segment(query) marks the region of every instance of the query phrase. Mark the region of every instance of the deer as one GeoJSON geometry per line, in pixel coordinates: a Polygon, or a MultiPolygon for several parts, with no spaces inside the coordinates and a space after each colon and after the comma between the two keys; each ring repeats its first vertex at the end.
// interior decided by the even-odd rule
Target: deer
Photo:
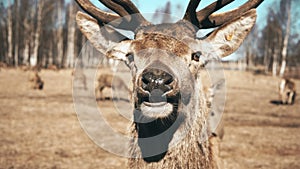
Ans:
{"type": "Polygon", "coordinates": [[[47,67],[47,69],[54,71],[58,71],[59,70],[57,66],[53,64],[49,64],[47,67]]]}
{"type": "MultiPolygon", "coordinates": [[[[103,96],[103,90],[106,88],[110,88],[114,91],[118,90],[116,89],[123,91],[121,90],[128,92],[129,95],[131,92],[125,83],[120,77],[112,75],[113,74],[100,74],[97,80],[97,84],[95,90],[95,94],[97,98],[98,95],[100,100],[104,100],[105,99],[103,96]]],[[[121,99],[118,95],[117,98],[119,100],[121,99]]],[[[113,99],[112,97],[111,99],[113,99]]]]}
{"type": "Polygon", "coordinates": [[[7,68],[7,64],[3,62],[0,62],[0,70],[3,68],[7,68]]]}
{"type": "Polygon", "coordinates": [[[291,105],[294,104],[296,95],[296,89],[295,84],[291,79],[287,78],[282,78],[279,87],[279,93],[280,99],[282,104],[287,104],[291,105]]]}
{"type": "Polygon", "coordinates": [[[31,71],[29,75],[29,79],[30,85],[32,89],[37,89],[42,90],[44,85],[44,81],[43,81],[38,73],[38,71],[31,71]]]}
{"type": "Polygon", "coordinates": [[[225,57],[236,51],[252,29],[256,21],[256,9],[264,0],[250,0],[238,8],[222,13],[215,12],[234,0],[219,0],[196,12],[201,0],[190,0],[183,18],[174,23],[153,24],[146,20],[135,5],[130,0],[98,0],[104,5],[116,13],[111,13],[103,11],[87,0],[75,0],[84,12],[78,11],[76,15],[76,21],[81,31],[96,49],[105,55],[106,57],[122,61],[126,64],[132,74],[132,95],[133,115],[132,124],[129,130],[131,139],[128,150],[128,168],[220,168],[220,162],[216,148],[217,144],[210,128],[208,107],[202,87],[201,72],[210,61],[225,57]],[[196,37],[197,31],[208,28],[216,28],[206,36],[196,37]],[[134,38],[130,39],[120,32],[120,30],[127,30],[134,33],[134,38]]]}

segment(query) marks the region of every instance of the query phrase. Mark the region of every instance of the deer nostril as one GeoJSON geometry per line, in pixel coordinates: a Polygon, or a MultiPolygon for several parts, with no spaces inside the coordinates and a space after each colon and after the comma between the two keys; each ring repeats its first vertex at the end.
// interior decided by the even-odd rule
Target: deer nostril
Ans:
{"type": "Polygon", "coordinates": [[[148,84],[154,80],[156,79],[153,78],[153,74],[150,72],[146,72],[142,74],[142,79],[141,79],[143,83],[148,84]]]}
{"type": "Polygon", "coordinates": [[[157,69],[148,69],[147,71],[146,69],[142,75],[142,79],[141,80],[146,84],[151,83],[149,82],[154,82],[162,84],[166,84],[167,85],[173,82],[173,80],[174,80],[172,75],[164,71],[157,69]]]}
{"type": "Polygon", "coordinates": [[[150,82],[149,79],[147,79],[143,77],[142,76],[142,81],[144,84],[148,84],[150,82]]]}
{"type": "Polygon", "coordinates": [[[164,84],[167,85],[171,84],[174,80],[174,79],[171,75],[167,73],[165,76],[164,80],[164,84]]]}
{"type": "Polygon", "coordinates": [[[169,73],[165,71],[158,69],[146,69],[142,74],[141,78],[140,80],[142,81],[141,86],[143,89],[149,92],[154,91],[152,90],[158,89],[164,92],[167,92],[173,89],[171,85],[174,80],[173,76],[169,73]]]}

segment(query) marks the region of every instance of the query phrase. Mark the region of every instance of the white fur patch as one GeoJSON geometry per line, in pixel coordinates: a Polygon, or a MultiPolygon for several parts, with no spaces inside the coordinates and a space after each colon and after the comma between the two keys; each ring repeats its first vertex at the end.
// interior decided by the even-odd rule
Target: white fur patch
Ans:
{"type": "Polygon", "coordinates": [[[158,106],[149,106],[148,104],[142,103],[141,106],[141,111],[143,114],[144,115],[151,118],[161,118],[166,117],[173,111],[173,107],[172,104],[168,103],[162,104],[158,106]]]}
{"type": "Polygon", "coordinates": [[[126,56],[129,52],[131,45],[131,41],[123,41],[116,45],[117,46],[112,47],[112,49],[108,50],[106,54],[107,56],[108,57],[114,59],[125,61],[127,60],[127,56],[126,56]]]}

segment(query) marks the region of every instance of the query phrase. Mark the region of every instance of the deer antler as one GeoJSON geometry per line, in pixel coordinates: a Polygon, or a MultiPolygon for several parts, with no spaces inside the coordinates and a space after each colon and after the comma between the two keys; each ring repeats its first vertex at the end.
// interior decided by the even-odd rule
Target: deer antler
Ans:
{"type": "Polygon", "coordinates": [[[88,0],[75,0],[82,9],[94,18],[97,19],[100,25],[106,24],[110,23],[109,24],[117,28],[118,28],[135,31],[134,30],[141,25],[145,25],[149,23],[140,13],[139,11],[136,7],[131,1],[125,0],[99,0],[100,2],[113,11],[117,13],[118,14],[108,13],[110,12],[105,12],[101,10],[94,5],[88,0]],[[118,19],[125,16],[127,16],[126,17],[117,22],[111,22],[118,19]],[[136,14],[132,16],[128,16],[132,14],[136,14]]]}
{"type": "Polygon", "coordinates": [[[140,13],[140,11],[138,9],[131,1],[127,0],[111,0],[114,2],[122,6],[123,6],[123,7],[128,13],[129,14],[133,14],[140,13]]]}
{"type": "Polygon", "coordinates": [[[217,14],[214,14],[214,12],[222,8],[230,3],[234,1],[235,0],[218,0],[199,11],[197,12],[195,11],[197,7],[200,2],[200,0],[190,0],[189,4],[183,19],[189,21],[195,25],[200,29],[207,28],[212,28],[220,26],[233,19],[239,17],[246,12],[251,9],[255,8],[261,4],[264,0],[250,0],[238,8],[231,11],[226,12],[217,14]]]}
{"type": "MultiPolygon", "coordinates": [[[[107,7],[113,11],[117,13],[117,14],[102,11],[91,3],[89,0],[75,0],[83,10],[96,19],[97,19],[100,25],[109,24],[117,28],[125,29],[135,31],[139,26],[144,25],[148,25],[149,23],[140,13],[140,12],[133,3],[129,0],[98,0],[102,3],[107,7]],[[120,18],[124,17],[116,22],[111,22],[120,18]]],[[[227,12],[214,14],[214,12],[222,8],[235,0],[218,0],[197,12],[196,10],[201,0],[190,0],[188,7],[186,11],[183,19],[189,21],[200,29],[207,28],[212,28],[220,26],[233,19],[239,17],[246,12],[251,9],[255,8],[261,4],[265,0],[249,0],[244,4],[238,8],[227,12]]]]}
{"type": "Polygon", "coordinates": [[[121,17],[118,16],[118,15],[102,11],[95,6],[88,0],[75,0],[77,3],[83,10],[94,18],[103,23],[108,23],[121,17]]]}
{"type": "Polygon", "coordinates": [[[197,18],[201,20],[199,20],[200,23],[199,28],[210,28],[217,27],[235,18],[239,17],[244,13],[251,9],[258,7],[264,0],[250,0],[238,8],[231,11],[226,12],[217,14],[213,14],[213,12],[219,9],[233,1],[234,0],[229,0],[221,1],[223,0],[219,0],[211,5],[216,7],[215,9],[211,8],[213,10],[209,10],[208,11],[207,8],[205,8],[197,13],[197,18]],[[204,20],[201,16],[205,15],[204,9],[206,9],[206,15],[209,15],[204,20]]]}
{"type": "Polygon", "coordinates": [[[234,1],[235,0],[219,0],[211,4],[199,11],[198,11],[196,15],[197,15],[197,20],[198,18],[199,22],[203,22],[206,19],[213,13],[218,10],[230,3],[234,1]]]}
{"type": "Polygon", "coordinates": [[[194,25],[199,25],[199,21],[196,14],[196,9],[198,6],[201,0],[190,0],[190,1],[187,8],[183,19],[189,21],[194,25]]]}

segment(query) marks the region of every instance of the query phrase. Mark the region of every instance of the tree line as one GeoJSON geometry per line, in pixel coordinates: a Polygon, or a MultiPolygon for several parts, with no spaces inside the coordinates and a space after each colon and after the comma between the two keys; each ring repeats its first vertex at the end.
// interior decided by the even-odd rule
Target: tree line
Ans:
{"type": "MultiPolygon", "coordinates": [[[[74,67],[75,61],[82,47],[86,40],[77,27],[75,20],[76,11],[80,10],[75,1],[54,0],[7,0],[7,4],[1,3],[0,6],[1,13],[0,18],[0,27],[1,31],[0,38],[0,62],[5,63],[11,66],[21,66],[19,65],[33,66],[38,65],[44,67],[51,65],[55,65],[59,68],[63,68],[74,67]]],[[[239,56],[244,56],[244,61],[248,69],[254,69],[258,67],[262,67],[265,73],[271,73],[275,76],[279,75],[283,76],[287,68],[297,67],[300,62],[300,40],[298,29],[300,24],[297,20],[300,3],[298,0],[280,0],[277,5],[271,6],[268,10],[266,18],[267,24],[263,27],[256,26],[246,40],[238,53],[239,56]]],[[[163,8],[156,11],[152,17],[157,18],[158,12],[171,13],[171,0],[163,8]]],[[[163,22],[171,18],[162,18],[163,22]]],[[[177,6],[178,10],[182,8],[177,6]]]]}
{"type": "Polygon", "coordinates": [[[76,27],[75,20],[76,11],[80,10],[73,0],[67,3],[63,0],[14,0],[7,0],[7,4],[1,3],[0,6],[1,11],[0,22],[0,30],[1,28],[0,40],[1,44],[0,49],[0,61],[10,66],[18,66],[23,65],[30,66],[34,66],[38,65],[44,67],[51,65],[55,65],[59,68],[74,67],[76,57],[80,51],[81,47],[84,42],[84,38],[76,27]]]}
{"type": "Polygon", "coordinates": [[[296,71],[300,71],[299,67],[300,63],[300,39],[299,30],[300,22],[298,22],[299,13],[299,9],[300,2],[296,0],[280,0],[277,5],[274,0],[274,5],[267,9],[267,15],[265,19],[266,25],[259,29],[258,26],[255,27],[246,40],[242,47],[242,53],[245,57],[245,62],[248,69],[255,69],[258,67],[262,68],[264,73],[271,74],[274,76],[285,76],[286,70],[299,69],[296,71]]]}

